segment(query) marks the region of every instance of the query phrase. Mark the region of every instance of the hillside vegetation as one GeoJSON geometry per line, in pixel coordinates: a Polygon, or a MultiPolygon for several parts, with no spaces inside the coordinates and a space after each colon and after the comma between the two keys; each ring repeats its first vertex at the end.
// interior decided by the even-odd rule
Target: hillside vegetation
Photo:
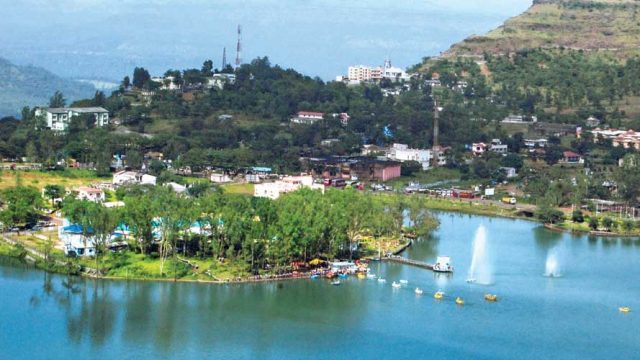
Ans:
{"type": "Polygon", "coordinates": [[[48,104],[49,98],[54,92],[58,90],[64,93],[68,99],[80,99],[90,96],[95,90],[91,85],[85,84],[70,80],[64,79],[42,68],[31,66],[20,66],[13,64],[5,59],[0,57],[0,117],[7,116],[18,115],[24,106],[43,105],[48,104]]]}
{"type": "Polygon", "coordinates": [[[628,56],[635,53],[640,46],[640,2],[635,0],[536,0],[526,12],[508,20],[500,27],[484,35],[472,36],[453,46],[446,52],[444,56],[469,55],[481,55],[486,52],[496,54],[503,54],[523,49],[542,48],[565,48],[589,50],[615,50],[621,56],[628,56]]]}

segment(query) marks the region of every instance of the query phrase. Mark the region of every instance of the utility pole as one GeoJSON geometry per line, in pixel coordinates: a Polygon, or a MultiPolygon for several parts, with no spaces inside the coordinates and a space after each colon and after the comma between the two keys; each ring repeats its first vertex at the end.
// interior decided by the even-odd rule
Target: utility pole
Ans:
{"type": "Polygon", "coordinates": [[[439,143],[439,116],[440,108],[438,107],[438,103],[437,98],[433,94],[434,110],[434,116],[433,135],[432,158],[432,167],[438,167],[439,165],[440,148],[439,143]]]}

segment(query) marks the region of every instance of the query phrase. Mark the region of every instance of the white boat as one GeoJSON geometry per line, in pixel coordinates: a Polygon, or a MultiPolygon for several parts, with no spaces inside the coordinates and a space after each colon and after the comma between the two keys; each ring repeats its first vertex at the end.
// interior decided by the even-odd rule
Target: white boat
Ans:
{"type": "Polygon", "coordinates": [[[415,290],[415,294],[417,295],[421,295],[423,294],[423,290],[419,288],[416,288],[415,290]]]}
{"type": "Polygon", "coordinates": [[[475,283],[476,281],[476,279],[472,278],[470,278],[465,281],[468,283],[475,283]]]}
{"type": "Polygon", "coordinates": [[[401,286],[401,284],[397,282],[394,281],[392,284],[392,287],[395,288],[400,288],[401,286]]]}
{"type": "Polygon", "coordinates": [[[340,280],[335,280],[337,281],[332,281],[331,283],[332,285],[337,286],[341,285],[341,284],[340,280]]]}
{"type": "Polygon", "coordinates": [[[446,256],[438,256],[436,262],[433,267],[433,271],[436,272],[449,273],[453,272],[453,266],[450,265],[451,262],[450,257],[446,256]]]}
{"type": "Polygon", "coordinates": [[[377,277],[376,275],[371,273],[367,273],[366,277],[369,279],[376,279],[377,277]]]}
{"type": "Polygon", "coordinates": [[[400,280],[400,284],[406,285],[407,283],[408,285],[408,281],[406,280],[400,280]]]}
{"type": "Polygon", "coordinates": [[[386,281],[386,279],[380,278],[378,280],[379,283],[385,283],[386,281]]]}

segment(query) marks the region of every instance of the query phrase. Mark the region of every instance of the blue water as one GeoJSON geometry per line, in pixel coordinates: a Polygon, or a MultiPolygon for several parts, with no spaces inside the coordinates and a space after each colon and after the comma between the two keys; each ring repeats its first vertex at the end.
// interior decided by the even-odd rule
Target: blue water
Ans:
{"type": "Polygon", "coordinates": [[[14,264],[0,265],[0,359],[122,358],[127,359],[202,358],[265,359],[308,358],[369,359],[373,358],[518,359],[640,359],[640,345],[637,340],[640,327],[640,264],[637,260],[640,250],[640,241],[593,238],[551,232],[532,222],[440,213],[441,226],[431,239],[419,241],[404,254],[411,258],[432,262],[438,254],[451,256],[456,270],[452,277],[436,276],[428,271],[395,264],[373,264],[373,271],[387,279],[387,283],[350,278],[337,288],[324,280],[306,280],[277,283],[222,286],[180,283],[95,281],[48,274],[14,264]],[[467,271],[471,260],[473,235],[481,223],[486,227],[488,248],[494,268],[493,284],[488,286],[466,283],[467,271]],[[547,254],[553,250],[557,255],[563,277],[549,278],[543,276],[547,254]],[[486,303],[482,296],[488,292],[499,294],[500,302],[486,303]],[[409,284],[400,289],[392,289],[391,281],[407,279],[409,284]],[[435,301],[431,294],[440,289],[446,292],[445,300],[435,301]],[[462,308],[454,303],[455,296],[462,296],[467,302],[462,308]],[[618,306],[631,306],[632,312],[627,315],[619,313],[618,306]],[[415,296],[413,289],[420,286],[425,292],[423,296],[415,296]]]}

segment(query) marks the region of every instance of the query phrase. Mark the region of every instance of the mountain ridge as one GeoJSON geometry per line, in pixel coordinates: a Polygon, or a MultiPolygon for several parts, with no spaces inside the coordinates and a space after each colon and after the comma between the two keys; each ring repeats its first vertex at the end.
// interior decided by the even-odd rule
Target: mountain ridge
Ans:
{"type": "Polygon", "coordinates": [[[499,27],[483,35],[473,35],[454,45],[442,54],[446,57],[470,55],[483,55],[484,53],[503,54],[525,49],[542,48],[565,48],[589,51],[612,51],[623,57],[638,54],[640,47],[640,1],[636,0],[534,0],[531,7],[521,14],[507,20],[499,27]]]}
{"type": "Polygon", "coordinates": [[[62,78],[54,74],[43,68],[30,65],[23,66],[14,64],[5,58],[0,57],[0,118],[6,116],[16,116],[20,114],[21,109],[25,106],[29,106],[44,105],[48,103],[50,97],[57,90],[62,92],[69,102],[73,100],[90,97],[95,90],[93,86],[75,81],[62,78]]]}

